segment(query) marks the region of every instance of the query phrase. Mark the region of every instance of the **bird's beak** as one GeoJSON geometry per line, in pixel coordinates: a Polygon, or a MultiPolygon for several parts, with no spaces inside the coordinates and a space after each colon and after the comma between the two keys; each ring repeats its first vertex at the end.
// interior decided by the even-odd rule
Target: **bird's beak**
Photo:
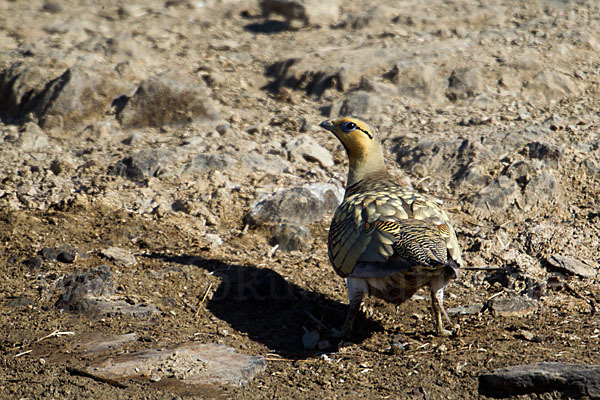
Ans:
{"type": "Polygon", "coordinates": [[[326,120],[322,122],[321,122],[319,126],[329,131],[333,132],[335,127],[335,126],[330,120],[326,120]]]}

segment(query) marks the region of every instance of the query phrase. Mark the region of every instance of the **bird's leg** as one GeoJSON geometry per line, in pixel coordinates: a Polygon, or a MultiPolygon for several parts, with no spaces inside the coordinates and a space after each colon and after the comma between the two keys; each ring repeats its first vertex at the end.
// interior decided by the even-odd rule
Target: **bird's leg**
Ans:
{"type": "Polygon", "coordinates": [[[447,321],[451,323],[448,315],[445,310],[443,306],[443,287],[436,290],[433,286],[431,289],[432,309],[432,313],[436,327],[436,331],[438,336],[451,336],[452,332],[448,330],[443,327],[442,314],[443,314],[447,321]]]}
{"type": "Polygon", "coordinates": [[[349,307],[346,319],[342,327],[341,331],[334,333],[334,336],[345,337],[351,336],[353,327],[354,321],[360,310],[366,287],[366,282],[357,279],[347,278],[347,286],[349,302],[349,307]]]}

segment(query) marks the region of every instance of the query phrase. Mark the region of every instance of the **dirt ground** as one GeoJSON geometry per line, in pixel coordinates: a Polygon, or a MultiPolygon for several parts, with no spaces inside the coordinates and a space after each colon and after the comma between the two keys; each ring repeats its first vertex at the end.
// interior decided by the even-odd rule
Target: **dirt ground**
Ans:
{"type": "MultiPolygon", "coordinates": [[[[132,96],[140,82],[161,72],[176,71],[207,87],[206,97],[219,107],[216,121],[195,120],[162,126],[128,127],[112,100],[101,113],[58,126],[49,122],[50,107],[30,114],[22,102],[3,99],[0,131],[0,325],[4,334],[1,340],[0,397],[14,399],[63,398],[125,399],[218,398],[477,398],[479,375],[497,368],[546,361],[600,365],[599,279],[552,270],[547,258],[558,253],[581,261],[596,272],[599,264],[600,174],[599,95],[600,9],[596,1],[428,1],[364,1],[338,4],[335,19],[313,2],[306,2],[315,14],[289,25],[281,15],[263,16],[258,1],[215,1],[157,1],[123,4],[119,1],[5,1],[0,4],[2,95],[19,92],[6,79],[10,66],[31,64],[36,72],[27,82],[38,92],[79,61],[86,68],[130,62],[119,78],[129,84],[123,95],[132,96]],[[246,214],[265,193],[309,183],[344,183],[346,166],[342,148],[317,125],[340,108],[367,114],[382,133],[392,173],[408,177],[417,189],[443,200],[455,224],[467,265],[461,277],[446,288],[446,308],[473,307],[469,312],[450,315],[461,330],[453,337],[435,337],[426,292],[398,307],[371,298],[365,302],[352,339],[342,343],[330,334],[344,322],[347,301],[345,285],[329,265],[326,243],[331,212],[309,225],[313,240],[303,249],[284,253],[274,247],[270,226],[247,227],[246,214]],[[119,385],[75,374],[101,355],[77,351],[75,344],[89,337],[137,333],[137,339],[101,354],[107,356],[191,342],[226,344],[242,354],[264,356],[268,368],[244,385],[183,385],[174,380],[125,379],[119,385]],[[154,305],[159,312],[147,317],[66,311],[58,306],[60,280],[71,273],[105,265],[112,268],[115,296],[132,305],[154,305]],[[164,173],[137,180],[111,174],[111,166],[141,150],[169,148],[190,152],[164,163],[164,173]],[[260,154],[267,168],[239,164],[194,174],[179,173],[192,156],[199,154],[227,154],[237,163],[245,153],[260,154]],[[293,158],[285,144],[304,134],[331,154],[335,165],[322,165],[313,157],[293,158]],[[128,267],[101,255],[102,250],[112,246],[127,249],[138,261],[128,267]],[[66,245],[75,250],[76,258],[65,262],[43,256],[43,249],[66,245]],[[503,312],[493,299],[526,299],[534,308],[503,312]],[[452,86],[452,71],[476,67],[477,78],[452,86]],[[321,348],[305,349],[303,334],[318,330],[321,348]],[[420,74],[414,86],[402,86],[403,79],[434,65],[434,78],[420,74]],[[349,101],[358,90],[366,94],[366,105],[349,101]],[[348,66],[343,77],[336,68],[341,52],[348,66]],[[525,179],[516,173],[519,161],[530,166],[525,179]],[[419,68],[398,73],[409,57],[419,68]],[[384,49],[369,61],[364,50],[384,49]],[[32,146],[24,139],[29,131],[36,135],[32,146]],[[437,77],[444,77],[442,90],[436,93],[437,77]],[[269,169],[278,163],[287,165],[280,172],[269,169]],[[548,79],[548,71],[566,77],[548,79]]],[[[552,392],[519,398],[562,398],[562,394],[552,392]]]]}

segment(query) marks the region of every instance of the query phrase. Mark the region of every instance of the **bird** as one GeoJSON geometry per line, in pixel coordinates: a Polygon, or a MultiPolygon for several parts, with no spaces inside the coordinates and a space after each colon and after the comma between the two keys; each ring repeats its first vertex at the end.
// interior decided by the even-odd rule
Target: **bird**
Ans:
{"type": "Polygon", "coordinates": [[[444,289],[451,280],[458,278],[463,259],[455,231],[447,215],[435,200],[416,192],[408,185],[398,185],[388,172],[385,164],[382,144],[375,129],[371,128],[368,123],[356,117],[344,117],[323,121],[319,126],[334,134],[341,143],[347,154],[349,165],[344,198],[334,213],[328,235],[328,255],[335,272],[346,280],[349,302],[348,313],[339,335],[346,337],[351,335],[354,321],[360,309],[364,295],[373,296],[395,304],[400,304],[411,298],[420,288],[429,287],[431,298],[431,307],[436,335],[441,336],[451,336],[453,332],[443,327],[442,314],[449,323],[451,321],[443,306],[444,289]]]}

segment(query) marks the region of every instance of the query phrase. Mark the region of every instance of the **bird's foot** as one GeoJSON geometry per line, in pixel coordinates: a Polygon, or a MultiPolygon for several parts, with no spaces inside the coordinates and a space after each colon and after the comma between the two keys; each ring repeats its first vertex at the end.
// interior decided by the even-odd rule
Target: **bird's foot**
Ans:
{"type": "Polygon", "coordinates": [[[437,330],[437,336],[444,337],[448,337],[453,335],[453,332],[449,330],[442,327],[439,327],[437,330]]]}

